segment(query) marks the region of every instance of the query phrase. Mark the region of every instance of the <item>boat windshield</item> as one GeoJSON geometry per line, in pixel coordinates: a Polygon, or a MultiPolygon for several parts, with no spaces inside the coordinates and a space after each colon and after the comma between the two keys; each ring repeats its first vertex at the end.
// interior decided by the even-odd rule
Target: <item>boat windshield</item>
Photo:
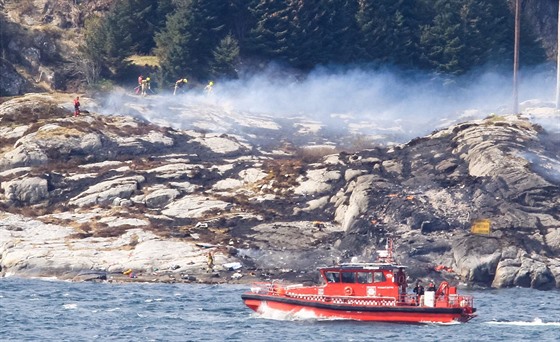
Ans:
{"type": "Polygon", "coordinates": [[[325,274],[327,281],[327,282],[331,283],[335,283],[340,282],[340,273],[338,272],[326,272],[325,274]]]}
{"type": "Polygon", "coordinates": [[[357,282],[360,283],[364,284],[368,284],[373,282],[373,274],[370,272],[358,272],[357,275],[357,282]]]}
{"type": "Polygon", "coordinates": [[[375,283],[386,282],[387,280],[385,273],[382,271],[359,271],[351,272],[327,271],[323,274],[328,284],[329,283],[349,283],[370,284],[375,283]]]}
{"type": "Polygon", "coordinates": [[[342,272],[341,277],[342,275],[342,282],[345,283],[354,283],[355,281],[355,273],[353,272],[342,272]]]}
{"type": "Polygon", "coordinates": [[[374,282],[385,282],[386,280],[385,274],[382,272],[375,272],[374,275],[374,282]]]}

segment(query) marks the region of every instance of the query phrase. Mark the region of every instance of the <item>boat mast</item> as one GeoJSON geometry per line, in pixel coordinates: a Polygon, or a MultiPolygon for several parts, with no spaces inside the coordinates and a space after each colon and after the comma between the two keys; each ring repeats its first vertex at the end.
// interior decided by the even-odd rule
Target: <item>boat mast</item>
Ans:
{"type": "Polygon", "coordinates": [[[380,250],[376,251],[377,253],[377,260],[378,262],[389,263],[394,263],[393,256],[393,243],[392,239],[388,239],[385,246],[385,250],[380,250]]]}

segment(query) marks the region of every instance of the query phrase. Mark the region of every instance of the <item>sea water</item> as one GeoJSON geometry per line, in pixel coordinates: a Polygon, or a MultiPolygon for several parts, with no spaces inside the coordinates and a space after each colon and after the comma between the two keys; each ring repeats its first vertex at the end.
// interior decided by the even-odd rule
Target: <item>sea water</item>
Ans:
{"type": "Polygon", "coordinates": [[[250,286],[236,285],[163,284],[76,283],[33,279],[2,278],[0,282],[0,341],[247,341],[492,341],[560,341],[560,291],[542,291],[520,288],[463,292],[474,295],[478,316],[466,324],[397,324],[318,319],[308,312],[290,315],[269,311],[259,315],[245,307],[240,297],[250,286]]]}

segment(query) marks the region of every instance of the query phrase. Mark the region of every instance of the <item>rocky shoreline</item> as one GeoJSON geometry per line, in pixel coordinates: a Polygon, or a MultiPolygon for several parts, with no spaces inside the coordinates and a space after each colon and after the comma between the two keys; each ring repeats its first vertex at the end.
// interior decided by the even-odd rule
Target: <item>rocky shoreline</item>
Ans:
{"type": "Polygon", "coordinates": [[[4,99],[0,106],[0,265],[4,276],[54,276],[67,280],[88,272],[100,272],[113,281],[164,281],[246,283],[256,280],[285,278],[297,282],[315,282],[317,266],[353,260],[370,261],[375,251],[390,238],[395,240],[397,260],[409,268],[410,283],[416,278],[445,279],[455,284],[498,288],[516,286],[547,289],[560,288],[560,132],[547,122],[558,122],[558,113],[550,106],[525,103],[522,115],[498,115],[457,123],[403,144],[378,145],[353,152],[340,151],[326,132],[307,130],[309,123],[245,113],[233,114],[219,107],[171,104],[163,109],[158,98],[139,100],[124,94],[121,111],[113,115],[96,113],[103,107],[93,99],[83,99],[91,110],[81,117],[71,118],[70,95],[31,94],[11,99],[4,99]],[[156,117],[159,110],[190,118],[193,128],[178,129],[149,122],[142,117],[156,117]],[[194,128],[219,120],[233,133],[215,133],[194,128]],[[205,274],[207,251],[214,251],[217,276],[205,274]],[[489,234],[473,234],[470,227],[478,220],[489,222],[489,234]],[[223,264],[239,263],[242,267],[233,271],[223,270],[223,264]],[[139,275],[135,279],[121,275],[129,268],[139,275]],[[135,116],[120,114],[134,112],[135,116]]]}

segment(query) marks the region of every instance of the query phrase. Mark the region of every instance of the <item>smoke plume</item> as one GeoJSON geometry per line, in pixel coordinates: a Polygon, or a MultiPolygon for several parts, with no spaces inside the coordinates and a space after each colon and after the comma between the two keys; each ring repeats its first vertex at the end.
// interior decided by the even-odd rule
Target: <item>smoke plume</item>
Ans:
{"type": "MultiPolygon", "coordinates": [[[[481,71],[458,77],[449,77],[404,73],[389,69],[377,70],[350,69],[338,70],[319,68],[304,76],[291,73],[273,66],[257,74],[243,73],[238,80],[217,80],[212,93],[208,94],[201,88],[191,88],[184,94],[173,96],[171,87],[164,89],[153,89],[158,95],[150,94],[144,98],[132,95],[132,91],[114,93],[103,102],[99,111],[108,114],[127,114],[144,117],[148,120],[182,129],[201,128],[210,131],[227,132],[233,119],[236,124],[249,126],[270,125],[273,120],[295,118],[307,122],[314,122],[326,131],[352,134],[389,136],[401,142],[447,126],[453,123],[485,117],[493,113],[503,115],[512,113],[512,74],[489,70],[481,71]]],[[[530,70],[521,70],[520,75],[519,101],[521,111],[553,130],[560,131],[557,114],[553,107],[555,84],[555,71],[550,64],[530,70]]]]}

